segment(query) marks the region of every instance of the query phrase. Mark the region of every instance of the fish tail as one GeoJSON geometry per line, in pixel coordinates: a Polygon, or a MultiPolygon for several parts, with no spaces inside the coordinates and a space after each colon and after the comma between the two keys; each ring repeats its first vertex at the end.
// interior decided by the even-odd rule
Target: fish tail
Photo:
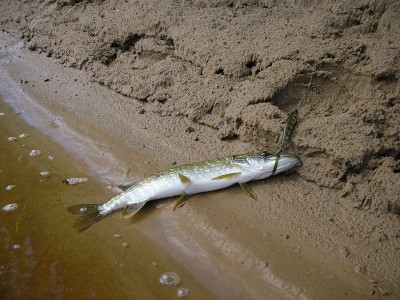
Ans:
{"type": "Polygon", "coordinates": [[[73,227],[78,229],[78,231],[83,231],[90,227],[92,225],[98,222],[103,219],[106,215],[107,214],[102,214],[100,210],[99,209],[100,204],[78,204],[80,205],[75,205],[67,207],[67,209],[70,213],[78,215],[77,219],[76,219],[74,224],[73,227]]]}

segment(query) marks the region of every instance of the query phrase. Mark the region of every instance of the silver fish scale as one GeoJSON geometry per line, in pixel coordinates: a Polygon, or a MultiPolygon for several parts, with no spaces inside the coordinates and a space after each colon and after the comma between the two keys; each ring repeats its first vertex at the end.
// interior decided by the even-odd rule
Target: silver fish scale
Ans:
{"type": "MultiPolygon", "coordinates": [[[[182,170],[181,174],[184,175],[189,178],[189,179],[194,181],[206,178],[208,179],[216,177],[222,175],[230,173],[240,172],[242,170],[238,166],[232,163],[227,163],[223,164],[208,164],[200,165],[195,168],[187,170],[182,170]]],[[[179,169],[178,171],[177,169],[175,174],[179,174],[179,169]]]]}

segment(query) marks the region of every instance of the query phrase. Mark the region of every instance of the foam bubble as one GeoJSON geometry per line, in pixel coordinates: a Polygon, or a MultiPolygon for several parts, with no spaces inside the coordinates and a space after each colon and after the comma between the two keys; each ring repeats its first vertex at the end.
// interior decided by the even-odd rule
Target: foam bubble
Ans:
{"type": "Polygon", "coordinates": [[[79,183],[83,183],[88,181],[88,178],[79,178],[75,177],[77,178],[68,178],[64,180],[64,182],[70,185],[78,184],[79,183]]]}
{"type": "Polygon", "coordinates": [[[8,191],[13,190],[11,189],[15,188],[15,185],[9,185],[4,188],[4,189],[8,191]]]}
{"type": "Polygon", "coordinates": [[[159,279],[160,284],[169,286],[174,285],[178,285],[180,282],[180,278],[178,274],[173,272],[167,272],[163,274],[162,274],[159,279]]]}
{"type": "Polygon", "coordinates": [[[29,154],[29,156],[37,156],[41,154],[41,150],[34,150],[36,149],[32,150],[31,151],[29,154]]]}
{"type": "Polygon", "coordinates": [[[5,211],[12,211],[18,208],[18,203],[10,203],[12,204],[8,204],[2,207],[2,210],[5,211]]]}
{"type": "Polygon", "coordinates": [[[177,290],[177,295],[179,298],[183,298],[187,297],[189,293],[189,289],[185,288],[181,288],[177,290]]]}

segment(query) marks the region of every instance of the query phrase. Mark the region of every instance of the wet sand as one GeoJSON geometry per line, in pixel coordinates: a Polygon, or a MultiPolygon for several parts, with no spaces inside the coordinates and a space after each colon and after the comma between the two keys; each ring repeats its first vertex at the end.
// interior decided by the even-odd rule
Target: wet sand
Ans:
{"type": "MultiPolygon", "coordinates": [[[[388,288],[394,300],[397,294],[398,262],[393,260],[396,252],[396,242],[383,244],[374,238],[365,241],[366,234],[376,235],[367,224],[373,217],[349,208],[347,203],[330,190],[305,181],[296,173],[279,176],[252,185],[261,200],[253,202],[245,198],[236,187],[223,191],[197,196],[176,212],[172,212],[172,198],[146,206],[139,216],[131,221],[121,220],[116,213],[83,233],[78,233],[72,229],[73,217],[66,212],[65,206],[89,201],[104,202],[116,192],[115,186],[135,180],[172,164],[201,160],[221,155],[251,151],[252,146],[239,141],[220,142],[212,133],[212,129],[202,128],[186,119],[140,112],[141,104],[91,82],[82,72],[61,67],[38,53],[30,53],[17,47],[2,57],[2,95],[16,112],[25,112],[13,116],[13,122],[21,118],[39,129],[42,133],[29,132],[30,136],[26,143],[40,141],[43,153],[50,152],[55,157],[61,171],[45,164],[57,176],[47,178],[46,186],[33,193],[37,207],[26,206],[25,213],[31,208],[28,220],[22,219],[20,233],[27,229],[24,239],[15,233],[14,226],[24,204],[17,211],[6,213],[4,237],[9,239],[8,245],[20,243],[21,249],[4,248],[8,258],[3,264],[2,277],[7,269],[16,276],[14,288],[12,280],[6,281],[4,293],[14,299],[26,287],[21,278],[30,277],[38,297],[56,296],[61,298],[70,296],[102,298],[115,297],[152,298],[175,297],[176,288],[160,287],[158,277],[165,271],[175,271],[182,277],[182,286],[190,288],[190,299],[255,299],[310,298],[333,299],[346,297],[350,299],[365,299],[375,290],[374,297],[378,297],[378,286],[388,288]],[[76,186],[65,186],[61,180],[72,176],[90,177],[89,183],[76,186]],[[30,247],[38,252],[31,261],[24,254],[30,247]],[[45,291],[33,282],[50,282],[50,287],[45,291]],[[361,217],[365,219],[359,225],[343,222],[361,217]],[[193,133],[185,130],[193,126],[198,140],[194,142],[193,133]],[[80,149],[70,145],[81,144],[82,139],[88,141],[80,149]],[[41,208],[46,208],[54,214],[52,218],[41,208]],[[63,150],[52,143],[61,143],[63,150]],[[30,220],[31,227],[23,227],[30,220]],[[123,247],[122,242],[127,242],[129,247],[123,247]],[[157,262],[158,268],[153,267],[152,262],[157,262]],[[121,238],[113,237],[116,232],[121,238]]],[[[41,164],[15,178],[22,182],[29,181],[34,187],[41,164]]],[[[386,232],[398,223],[396,216],[389,215],[390,222],[382,222],[381,226],[386,232]]],[[[18,160],[16,144],[3,152],[18,160]]],[[[17,188],[9,192],[22,199],[29,196],[23,193],[19,196],[17,188]]],[[[10,176],[1,176],[2,186],[8,185],[10,176]]],[[[10,162],[9,172],[13,174],[18,165],[10,162]]],[[[23,130],[7,131],[9,135],[16,135],[23,130]]],[[[4,107],[8,115],[13,114],[4,107]]],[[[35,158],[47,158],[43,155],[35,158]]]]}

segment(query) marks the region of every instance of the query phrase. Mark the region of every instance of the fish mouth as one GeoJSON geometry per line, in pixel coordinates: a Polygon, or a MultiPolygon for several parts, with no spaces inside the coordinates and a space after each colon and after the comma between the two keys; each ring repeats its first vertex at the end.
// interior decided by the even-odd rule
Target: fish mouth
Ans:
{"type": "Polygon", "coordinates": [[[295,155],[282,155],[279,157],[278,166],[276,172],[277,173],[283,172],[295,167],[301,165],[301,162],[299,158],[295,155]]]}

